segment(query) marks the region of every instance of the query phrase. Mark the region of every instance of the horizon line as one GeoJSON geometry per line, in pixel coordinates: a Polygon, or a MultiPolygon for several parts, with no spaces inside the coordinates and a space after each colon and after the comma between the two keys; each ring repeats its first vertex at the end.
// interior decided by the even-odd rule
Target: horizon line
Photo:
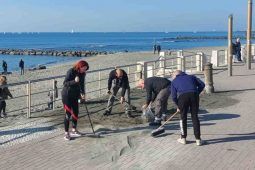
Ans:
{"type": "MultiPolygon", "coordinates": [[[[33,33],[64,33],[68,33],[72,34],[79,33],[167,33],[165,34],[170,33],[195,33],[212,32],[228,32],[226,31],[217,31],[211,30],[213,31],[76,31],[73,32],[69,31],[30,31],[32,32],[24,31],[20,31],[22,32],[16,31],[12,32],[8,31],[1,31],[0,33],[3,34],[16,33],[14,34],[28,33],[26,34],[33,33]]],[[[235,32],[248,32],[245,30],[246,31],[241,31],[239,30],[237,31],[232,31],[235,32]]],[[[251,31],[254,32],[255,32],[255,31],[251,31]]]]}

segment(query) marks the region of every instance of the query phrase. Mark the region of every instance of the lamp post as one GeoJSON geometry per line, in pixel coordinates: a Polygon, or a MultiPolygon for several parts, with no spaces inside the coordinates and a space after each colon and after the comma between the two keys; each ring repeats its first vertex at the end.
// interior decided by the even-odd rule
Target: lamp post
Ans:
{"type": "Polygon", "coordinates": [[[232,67],[233,53],[232,40],[233,24],[233,16],[231,15],[229,15],[228,20],[228,75],[231,76],[232,76],[232,67]]]}
{"type": "Polygon", "coordinates": [[[247,57],[246,55],[247,59],[247,67],[250,71],[251,67],[251,35],[252,31],[251,33],[252,29],[252,0],[248,0],[248,6],[247,21],[247,57]]]}

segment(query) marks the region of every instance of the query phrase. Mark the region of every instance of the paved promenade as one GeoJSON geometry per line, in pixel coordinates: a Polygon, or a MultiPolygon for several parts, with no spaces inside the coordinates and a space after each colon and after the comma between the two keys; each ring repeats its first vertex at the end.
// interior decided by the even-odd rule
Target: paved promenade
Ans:
{"type": "MultiPolygon", "coordinates": [[[[188,144],[182,145],[176,142],[179,136],[177,117],[166,126],[166,133],[160,137],[154,138],[150,136],[151,129],[144,125],[136,127],[123,128],[114,133],[108,133],[102,134],[100,138],[81,137],[69,142],[63,140],[63,131],[59,128],[53,129],[47,128],[47,125],[40,127],[42,132],[49,132],[22,143],[7,147],[0,147],[0,152],[1,158],[0,165],[0,169],[106,169],[190,169],[255,169],[255,68],[255,64],[252,65],[252,70],[247,70],[243,63],[239,63],[234,65],[232,77],[227,77],[228,73],[226,69],[219,69],[214,71],[214,87],[218,94],[231,92],[231,98],[239,102],[235,104],[227,107],[223,106],[216,109],[201,108],[200,114],[202,138],[207,142],[202,146],[196,146],[191,121],[188,122],[189,126],[188,131],[188,144]]],[[[5,134],[8,129],[1,129],[0,134],[5,134]]],[[[85,131],[90,131],[90,129],[81,129],[85,131]]]]}

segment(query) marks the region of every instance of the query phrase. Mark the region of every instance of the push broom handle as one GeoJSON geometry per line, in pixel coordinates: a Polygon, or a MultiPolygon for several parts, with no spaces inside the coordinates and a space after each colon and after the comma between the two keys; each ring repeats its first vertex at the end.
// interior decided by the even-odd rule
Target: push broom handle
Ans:
{"type": "Polygon", "coordinates": [[[90,114],[87,107],[86,103],[84,103],[87,113],[91,127],[94,134],[95,134],[95,133],[92,122],[90,116],[90,114]]]}
{"type": "Polygon", "coordinates": [[[161,128],[169,121],[178,113],[180,112],[178,111],[176,111],[173,115],[166,120],[161,126],[156,129],[157,130],[159,130],[161,128]]]}

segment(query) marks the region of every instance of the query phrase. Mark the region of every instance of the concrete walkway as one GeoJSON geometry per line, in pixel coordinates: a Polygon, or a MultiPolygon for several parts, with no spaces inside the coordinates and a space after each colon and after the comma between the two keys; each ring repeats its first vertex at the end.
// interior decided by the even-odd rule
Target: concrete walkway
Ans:
{"type": "Polygon", "coordinates": [[[234,65],[232,77],[228,77],[227,70],[221,69],[214,71],[214,85],[215,89],[219,94],[228,91],[235,91],[236,93],[231,97],[239,101],[236,105],[214,109],[201,108],[201,114],[200,112],[202,139],[206,140],[206,144],[202,146],[196,146],[194,140],[192,124],[189,122],[187,145],[182,145],[176,142],[179,136],[177,118],[172,121],[166,127],[166,133],[160,137],[154,138],[150,136],[151,129],[144,126],[120,129],[119,133],[111,133],[103,135],[99,139],[84,137],[68,142],[63,140],[63,132],[59,130],[44,135],[24,143],[0,149],[1,160],[0,165],[1,169],[103,169],[203,169],[255,169],[255,101],[255,64],[252,65],[252,70],[247,70],[243,64],[239,63],[234,65]]]}

